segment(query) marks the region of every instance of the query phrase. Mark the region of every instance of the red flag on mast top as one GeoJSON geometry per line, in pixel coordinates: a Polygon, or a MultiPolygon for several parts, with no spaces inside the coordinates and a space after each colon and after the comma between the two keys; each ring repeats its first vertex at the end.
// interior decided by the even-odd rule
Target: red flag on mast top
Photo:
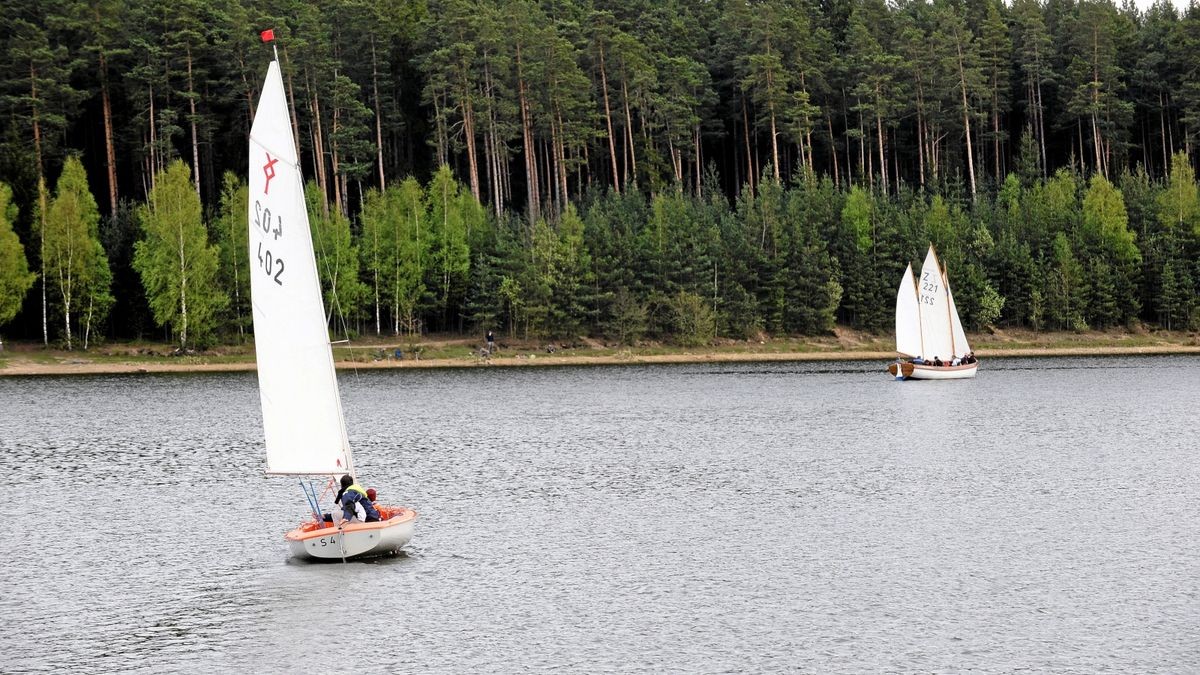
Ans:
{"type": "Polygon", "coordinates": [[[274,36],[273,29],[268,29],[261,32],[260,34],[262,42],[266,43],[274,41],[274,36]]]}

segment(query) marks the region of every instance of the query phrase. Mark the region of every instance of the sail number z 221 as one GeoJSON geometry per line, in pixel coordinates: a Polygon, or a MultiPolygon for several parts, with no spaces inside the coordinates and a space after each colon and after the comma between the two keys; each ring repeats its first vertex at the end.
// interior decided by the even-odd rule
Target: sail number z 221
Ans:
{"type": "Polygon", "coordinates": [[[929,281],[929,273],[925,272],[922,277],[921,286],[922,293],[920,297],[922,304],[935,305],[935,296],[939,289],[939,285],[929,281]]]}

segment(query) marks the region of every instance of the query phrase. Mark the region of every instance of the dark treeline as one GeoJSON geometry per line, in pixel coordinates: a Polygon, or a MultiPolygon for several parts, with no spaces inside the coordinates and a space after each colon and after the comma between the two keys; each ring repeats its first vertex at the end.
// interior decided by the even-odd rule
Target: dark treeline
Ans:
{"type": "Polygon", "coordinates": [[[1145,322],[1176,330],[1200,325],[1200,204],[1193,170],[1200,119],[1200,5],[1181,13],[1164,1],[1145,11],[1104,1],[981,0],[885,3],[880,0],[686,2],[679,0],[335,0],[328,2],[217,0],[1,0],[0,321],[14,335],[72,346],[102,337],[169,337],[183,345],[238,338],[249,328],[244,179],[248,128],[270,51],[257,32],[273,27],[307,177],[314,238],[335,330],[379,334],[495,328],[523,336],[603,335],[629,342],[647,335],[700,343],[718,335],[825,332],[838,323],[877,331],[889,327],[895,287],[905,263],[919,260],[930,240],[940,248],[967,326],[1002,325],[1079,330],[1145,322]]]}

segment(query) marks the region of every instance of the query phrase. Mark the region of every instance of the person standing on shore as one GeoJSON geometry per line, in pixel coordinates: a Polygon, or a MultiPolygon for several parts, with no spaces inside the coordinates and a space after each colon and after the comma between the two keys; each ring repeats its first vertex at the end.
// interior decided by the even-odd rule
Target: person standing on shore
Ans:
{"type": "Polygon", "coordinates": [[[495,343],[494,334],[492,330],[488,330],[486,334],[486,341],[488,353],[489,357],[495,350],[495,343]]]}

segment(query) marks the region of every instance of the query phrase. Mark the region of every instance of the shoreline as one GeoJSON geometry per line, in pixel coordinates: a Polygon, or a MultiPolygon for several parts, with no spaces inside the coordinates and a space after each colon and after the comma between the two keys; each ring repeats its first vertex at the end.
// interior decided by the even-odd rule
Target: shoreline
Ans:
{"type": "MultiPolygon", "coordinates": [[[[788,352],[721,352],[717,351],[650,354],[625,353],[600,355],[570,354],[522,354],[485,359],[477,356],[455,358],[355,360],[335,360],[337,370],[488,368],[678,364],[870,361],[890,362],[896,358],[896,352],[843,349],[826,351],[788,352]]],[[[253,361],[207,363],[194,361],[200,357],[185,357],[188,361],[175,357],[143,357],[139,360],[113,360],[95,361],[77,355],[64,362],[48,363],[5,353],[0,359],[0,376],[48,376],[172,373],[247,372],[257,369],[253,361]]],[[[978,349],[976,353],[981,361],[991,358],[1027,358],[1083,356],[1106,357],[1156,355],[1200,355],[1200,345],[1167,344],[1127,347],[1115,346],[1040,347],[978,349]]]]}

